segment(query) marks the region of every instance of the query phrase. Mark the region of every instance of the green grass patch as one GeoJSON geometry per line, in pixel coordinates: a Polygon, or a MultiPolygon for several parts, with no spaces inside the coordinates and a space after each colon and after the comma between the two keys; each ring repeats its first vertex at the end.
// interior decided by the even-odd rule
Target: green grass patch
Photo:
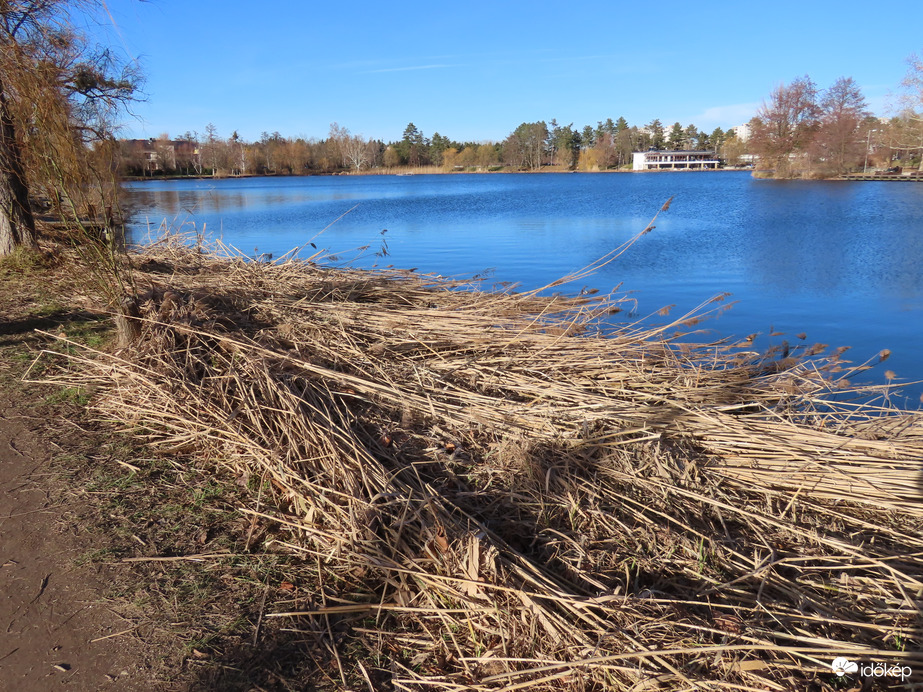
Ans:
{"type": "Polygon", "coordinates": [[[52,256],[39,250],[28,248],[24,246],[17,246],[12,253],[0,259],[0,279],[11,278],[18,278],[23,276],[45,271],[55,264],[52,256]]]}
{"type": "Polygon", "coordinates": [[[65,387],[45,397],[44,403],[51,406],[64,405],[84,407],[89,403],[90,398],[86,391],[81,388],[65,387]]]}

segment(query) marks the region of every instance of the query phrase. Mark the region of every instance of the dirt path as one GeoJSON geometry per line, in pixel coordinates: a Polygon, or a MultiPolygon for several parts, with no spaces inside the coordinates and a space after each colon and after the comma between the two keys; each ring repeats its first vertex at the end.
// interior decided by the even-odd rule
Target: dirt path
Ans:
{"type": "Polygon", "coordinates": [[[60,333],[103,350],[111,336],[111,323],[90,308],[99,302],[87,294],[78,270],[55,250],[22,262],[0,261],[0,692],[128,690],[194,692],[209,690],[303,690],[300,680],[330,677],[305,652],[301,634],[280,632],[285,622],[262,622],[262,613],[273,606],[273,598],[290,599],[289,591],[267,592],[267,584],[284,582],[289,556],[262,554],[248,557],[250,541],[263,530],[238,512],[245,491],[233,477],[222,478],[210,466],[137,456],[139,448],[87,421],[85,401],[66,388],[22,383],[22,377],[41,349],[53,341],[37,332],[60,333]],[[124,558],[189,555],[203,552],[228,553],[226,560],[123,563],[124,558]]]}
{"type": "Polygon", "coordinates": [[[74,560],[91,548],[60,522],[63,498],[52,495],[50,446],[38,436],[38,421],[23,414],[7,393],[0,390],[0,690],[39,692],[61,688],[72,690],[117,690],[150,689],[127,634],[130,625],[104,605],[105,575],[89,563],[79,567],[74,560]]]}

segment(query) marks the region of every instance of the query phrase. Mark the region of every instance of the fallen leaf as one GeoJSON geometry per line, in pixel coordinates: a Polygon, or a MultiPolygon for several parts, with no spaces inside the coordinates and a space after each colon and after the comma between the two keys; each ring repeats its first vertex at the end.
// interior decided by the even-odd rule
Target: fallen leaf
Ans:
{"type": "Polygon", "coordinates": [[[438,547],[443,554],[448,552],[449,546],[448,542],[444,534],[440,530],[440,533],[436,535],[434,542],[438,547]]]}
{"type": "Polygon", "coordinates": [[[715,618],[715,623],[725,631],[732,633],[740,633],[742,629],[742,622],[740,618],[734,615],[723,615],[715,618]]]}

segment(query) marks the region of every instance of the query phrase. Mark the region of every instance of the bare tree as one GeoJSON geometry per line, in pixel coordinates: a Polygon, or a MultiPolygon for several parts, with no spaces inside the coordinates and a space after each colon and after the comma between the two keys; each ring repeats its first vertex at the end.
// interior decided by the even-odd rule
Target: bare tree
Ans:
{"type": "Polygon", "coordinates": [[[596,163],[601,170],[606,170],[615,164],[618,158],[618,148],[616,142],[616,135],[606,131],[597,136],[596,144],[594,148],[596,153],[596,163]]]}
{"type": "Polygon", "coordinates": [[[175,146],[167,133],[162,133],[154,142],[154,151],[157,158],[157,163],[164,173],[173,172],[176,168],[176,157],[175,146]]]}
{"type": "Polygon", "coordinates": [[[374,156],[374,144],[366,140],[360,135],[352,135],[348,128],[342,127],[335,122],[330,125],[329,138],[334,143],[344,167],[358,171],[370,165],[374,156]]]}
{"type": "Polygon", "coordinates": [[[113,112],[131,98],[137,85],[137,75],[130,69],[120,69],[107,51],[90,51],[70,25],[71,12],[96,6],[89,0],[3,0],[0,4],[0,257],[20,245],[35,246],[35,224],[29,199],[31,187],[38,188],[67,219],[77,221],[93,210],[101,210],[117,191],[112,177],[112,163],[98,159],[103,152],[116,156],[110,125],[113,112]]]}
{"type": "Polygon", "coordinates": [[[188,175],[191,169],[197,175],[201,175],[201,153],[199,147],[198,138],[197,134],[187,130],[175,143],[174,156],[177,168],[181,170],[183,174],[188,175]]]}
{"type": "Polygon", "coordinates": [[[628,127],[626,123],[624,128],[620,128],[616,136],[617,166],[620,167],[631,160],[632,152],[634,148],[633,133],[633,129],[628,127]]]}
{"type": "Polygon", "coordinates": [[[517,167],[523,167],[533,170],[537,170],[541,168],[545,146],[545,142],[548,136],[547,124],[543,121],[533,123],[523,123],[514,130],[506,139],[503,146],[503,157],[505,162],[517,167]]]}
{"type": "Polygon", "coordinates": [[[742,140],[738,138],[735,131],[731,128],[721,141],[718,151],[719,156],[728,164],[734,166],[741,165],[743,162],[742,156],[751,152],[750,143],[742,140]]]}
{"type": "Polygon", "coordinates": [[[912,54],[907,60],[908,70],[901,84],[904,91],[901,97],[901,104],[903,108],[898,125],[894,130],[898,137],[897,148],[912,150],[918,150],[920,154],[919,170],[923,172],[923,57],[916,54],[912,54]]]}
{"type": "Polygon", "coordinates": [[[858,84],[851,78],[840,77],[823,95],[820,102],[821,112],[820,122],[813,143],[813,153],[816,158],[821,159],[832,172],[838,174],[846,173],[861,164],[867,147],[866,138],[867,133],[866,119],[870,115],[864,97],[858,84]]]}
{"type": "Polygon", "coordinates": [[[806,148],[811,143],[818,124],[820,109],[817,102],[817,89],[812,80],[806,76],[794,80],[791,84],[778,86],[771,94],[769,103],[764,103],[757,113],[751,137],[751,148],[760,158],[760,168],[772,168],[780,176],[790,175],[797,158],[806,154],[806,148]]]}
{"type": "Polygon", "coordinates": [[[356,135],[348,135],[341,143],[342,151],[345,165],[357,171],[370,166],[373,156],[373,148],[371,143],[356,135]]]}
{"type": "Polygon", "coordinates": [[[205,138],[201,145],[202,157],[204,167],[210,169],[212,176],[217,176],[224,154],[225,145],[218,135],[217,127],[212,123],[208,123],[205,129],[205,138]]]}

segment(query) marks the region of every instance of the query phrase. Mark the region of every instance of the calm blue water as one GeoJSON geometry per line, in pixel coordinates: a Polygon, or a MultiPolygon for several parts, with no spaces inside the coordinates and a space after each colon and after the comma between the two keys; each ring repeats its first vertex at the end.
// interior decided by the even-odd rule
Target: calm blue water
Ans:
{"type": "MultiPolygon", "coordinates": [[[[861,362],[889,347],[892,358],[853,381],[883,382],[886,368],[896,372],[900,381],[923,380],[923,183],[761,181],[744,172],[707,173],[319,177],[140,182],[127,185],[136,212],[131,234],[137,243],[164,221],[176,230],[202,229],[249,254],[271,252],[277,257],[310,241],[344,259],[355,258],[358,246],[371,247],[354,262],[359,266],[392,265],[445,275],[475,275],[491,269],[492,280],[516,282],[526,289],[542,286],[599,258],[643,229],[668,198],[675,197],[671,208],[657,219],[655,228],[622,257],[583,283],[604,292],[619,284],[637,299],[637,315],[645,316],[674,303],[673,317],[726,290],[737,303],[729,312],[704,324],[713,336],[764,334],[755,345],[765,347],[806,331],[808,342],[852,347],[851,360],[861,362]],[[376,258],[385,228],[390,257],[376,258]],[[347,211],[346,215],[320,235],[320,231],[347,211]],[[786,336],[768,337],[773,329],[786,336]]],[[[923,384],[908,388],[909,405],[917,407],[923,384]]],[[[583,284],[563,289],[579,292],[583,284]]]]}

